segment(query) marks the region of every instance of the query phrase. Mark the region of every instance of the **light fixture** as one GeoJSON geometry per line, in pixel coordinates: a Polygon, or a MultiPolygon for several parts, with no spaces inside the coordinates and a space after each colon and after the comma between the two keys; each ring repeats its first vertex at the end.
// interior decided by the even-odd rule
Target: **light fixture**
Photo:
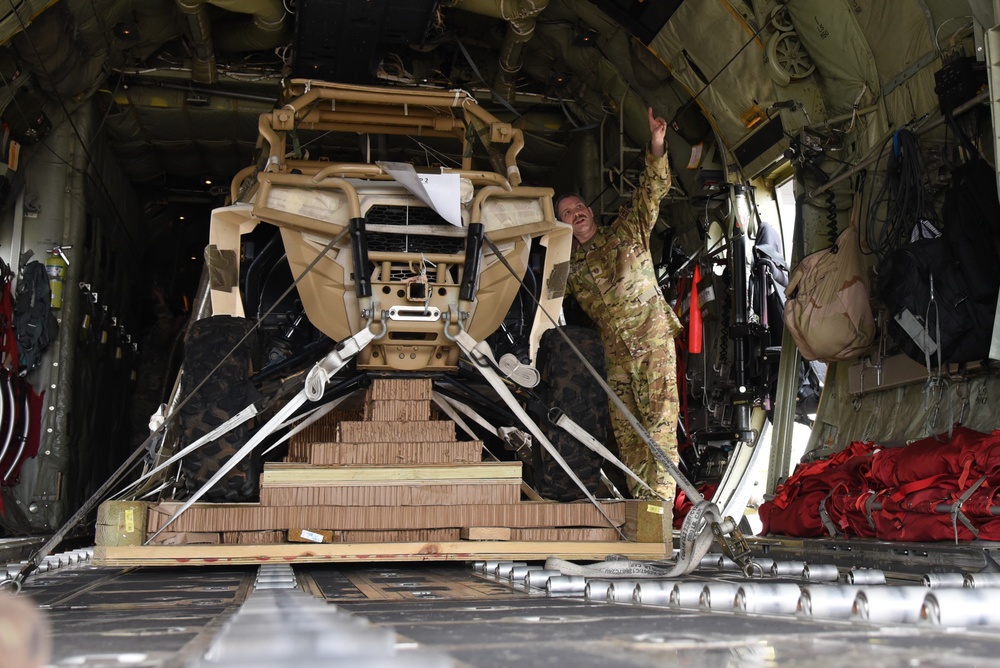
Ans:
{"type": "Polygon", "coordinates": [[[572,41],[572,46],[587,47],[592,47],[597,45],[597,39],[599,35],[598,31],[591,28],[585,28],[575,34],[572,41]]]}
{"type": "Polygon", "coordinates": [[[550,74],[548,81],[549,85],[557,88],[566,85],[569,80],[570,76],[564,72],[554,71],[550,74]]]}
{"type": "Polygon", "coordinates": [[[140,37],[137,23],[134,21],[120,21],[114,25],[112,29],[115,36],[119,39],[125,41],[136,41],[140,37]]]}

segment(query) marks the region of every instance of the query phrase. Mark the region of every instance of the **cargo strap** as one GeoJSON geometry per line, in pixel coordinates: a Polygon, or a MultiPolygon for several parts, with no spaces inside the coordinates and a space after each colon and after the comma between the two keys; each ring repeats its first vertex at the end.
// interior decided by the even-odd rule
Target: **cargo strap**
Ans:
{"type": "Polygon", "coordinates": [[[605,519],[609,527],[613,527],[625,541],[623,532],[606,513],[604,509],[541,430],[520,405],[494,368],[496,364],[491,349],[485,341],[477,342],[461,326],[455,336],[448,332],[451,321],[451,311],[446,317],[445,336],[456,342],[474,364],[484,378],[493,388],[508,407],[532,435],[584,493],[588,499],[605,519]]]}
{"type": "Polygon", "coordinates": [[[864,498],[863,504],[863,510],[868,523],[871,529],[875,531],[876,527],[873,515],[873,505],[878,494],[873,490],[869,490],[864,498]]]}
{"type": "Polygon", "coordinates": [[[710,501],[703,500],[694,506],[688,514],[681,529],[679,551],[670,568],[624,559],[610,559],[604,562],[584,566],[551,556],[546,562],[545,569],[559,570],[562,574],[609,578],[669,578],[688,574],[697,569],[715,539],[719,539],[725,555],[738,564],[747,577],[752,577],[754,567],[747,544],[732,518],[722,518],[717,507],[710,501]]]}
{"type": "Polygon", "coordinates": [[[835,538],[841,535],[836,526],[831,519],[825,505],[839,487],[835,487],[819,501],[818,510],[819,518],[830,536],[835,538]]]}
{"type": "Polygon", "coordinates": [[[558,408],[552,408],[549,414],[549,421],[573,436],[582,444],[618,468],[626,475],[630,477],[649,492],[663,501],[670,501],[659,496],[652,488],[600,442],[558,408]]]}
{"type": "Polygon", "coordinates": [[[228,459],[210,479],[179,507],[163,526],[147,539],[146,545],[152,541],[205,494],[210,489],[221,480],[241,461],[274,432],[278,430],[296,411],[308,401],[319,401],[322,397],[326,382],[349,362],[355,356],[376,338],[369,328],[365,328],[339,345],[337,350],[332,351],[314,365],[307,375],[305,385],[301,390],[248,440],[239,450],[228,459]]]}
{"type": "Polygon", "coordinates": [[[261,456],[266,455],[276,448],[313,424],[325,416],[344,401],[347,397],[346,395],[337,398],[326,404],[304,414],[287,421],[278,427],[279,430],[290,426],[298,422],[300,422],[264,451],[261,456]]]}
{"type": "MultiPolygon", "coordinates": [[[[163,432],[165,425],[178,414],[181,410],[253,331],[259,327],[261,321],[269,316],[272,310],[290,293],[333,247],[349,233],[346,228],[331,239],[306,268],[298,275],[292,283],[275,301],[273,306],[255,322],[253,327],[223,358],[190,393],[172,408],[170,413],[164,420],[125,460],[111,475],[49,539],[43,546],[33,553],[14,579],[19,585],[37,568],[42,559],[50,553],[91,511],[136,464],[163,432]]],[[[290,416],[295,410],[288,412],[285,416],[290,416]]],[[[235,455],[231,461],[237,461],[235,455]]]]}
{"type": "Polygon", "coordinates": [[[496,427],[478,413],[459,401],[450,398],[438,392],[433,392],[432,398],[445,414],[473,439],[478,439],[477,435],[461,417],[465,415],[508,445],[524,463],[531,464],[533,457],[530,435],[518,429],[509,427],[496,427]]]}
{"type": "Polygon", "coordinates": [[[973,534],[975,538],[979,537],[979,530],[973,526],[971,522],[965,514],[961,512],[962,506],[983,483],[988,479],[985,475],[980,478],[953,503],[951,508],[950,513],[955,539],[955,544],[959,544],[959,536],[957,526],[958,521],[961,521],[964,526],[973,534]]]}
{"type": "Polygon", "coordinates": [[[222,437],[259,414],[259,410],[256,404],[252,403],[241,411],[214,429],[180,450],[172,456],[144,474],[124,489],[111,497],[120,498],[138,488],[140,484],[183,458],[204,445],[222,437]]]}
{"type": "MultiPolygon", "coordinates": [[[[611,401],[619,410],[633,429],[647,445],[655,458],[674,479],[677,485],[694,505],[682,527],[682,541],[685,529],[698,535],[698,541],[708,540],[704,547],[706,553],[714,537],[720,538],[724,551],[731,551],[733,545],[739,546],[733,551],[739,554],[735,560],[746,573],[752,572],[752,562],[749,558],[749,550],[742,550],[746,543],[735,522],[728,518],[723,519],[717,506],[704,498],[700,491],[681,473],[677,466],[655,441],[628,408],[564,332],[556,327],[558,331],[611,401]],[[708,521],[702,521],[702,514],[718,520],[710,525],[708,521]],[[719,532],[719,523],[724,521],[727,531],[719,532]],[[707,510],[700,515],[695,512],[702,506],[707,510]],[[713,513],[706,513],[710,507],[713,513]]],[[[521,284],[525,287],[519,276],[490,237],[485,234],[484,243],[490,247],[496,257],[521,284]]],[[[555,327],[559,324],[530,291],[536,306],[555,327]]],[[[572,479],[582,486],[577,477],[570,471],[562,458],[558,457],[559,464],[570,473],[572,479]]],[[[684,557],[685,545],[683,541],[680,555],[684,557]]],[[[693,570],[697,564],[696,559],[694,565],[684,564],[693,570]]],[[[675,568],[682,567],[680,559],[675,568]]],[[[551,447],[546,438],[544,443],[551,447]]]]}
{"type": "MultiPolygon", "coordinates": [[[[608,397],[611,402],[615,405],[633,429],[650,449],[655,458],[674,479],[678,486],[695,505],[705,498],[700,492],[680,471],[676,465],[650,435],[629,409],[594,368],[565,333],[556,327],[556,331],[561,335],[608,397]]],[[[496,244],[486,235],[483,240],[491,249],[499,261],[520,281],[519,277],[496,244]]],[[[558,323],[533,296],[536,306],[555,327],[558,323]]]]}
{"type": "MultiPolygon", "coordinates": [[[[136,490],[142,482],[154,476],[159,472],[179,461],[186,456],[206,444],[222,437],[259,414],[260,410],[256,404],[251,404],[219,426],[185,447],[143,475],[111,498],[120,498],[136,490]]],[[[299,421],[299,424],[270,446],[263,454],[266,454],[315,422],[331,411],[343,401],[345,397],[341,397],[333,401],[303,415],[298,416],[281,424],[276,426],[275,431],[286,428],[299,421]]]]}

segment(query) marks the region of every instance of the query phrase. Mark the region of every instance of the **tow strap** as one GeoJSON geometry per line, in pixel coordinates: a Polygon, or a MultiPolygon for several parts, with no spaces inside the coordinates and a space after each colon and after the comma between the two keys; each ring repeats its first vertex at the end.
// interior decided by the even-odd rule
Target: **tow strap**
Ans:
{"type": "Polygon", "coordinates": [[[623,532],[607,514],[602,506],[575,473],[559,452],[547,438],[538,426],[519,404],[514,396],[494,368],[496,363],[489,345],[484,341],[477,342],[457,323],[459,327],[458,333],[453,335],[448,332],[448,327],[452,324],[451,311],[446,317],[445,334],[446,338],[455,341],[472,362],[476,368],[525,427],[582,491],[606,521],[612,527],[625,539],[623,532]]]}
{"type": "Polygon", "coordinates": [[[752,575],[753,566],[745,540],[732,518],[722,518],[718,508],[713,502],[703,499],[690,510],[680,532],[679,551],[670,567],[625,559],[609,559],[603,562],[584,566],[551,556],[545,563],[545,569],[557,570],[564,575],[609,578],[669,578],[687,574],[696,569],[716,538],[721,542],[725,555],[737,563],[748,577],[752,575]],[[737,540],[732,539],[733,534],[740,536],[737,540]],[[732,548],[742,542],[742,548],[732,548]]]}
{"type": "MultiPolygon", "coordinates": [[[[676,574],[689,573],[697,567],[701,556],[706,553],[714,539],[719,540],[724,553],[740,566],[741,570],[749,576],[753,569],[749,547],[736,522],[730,517],[723,518],[719,509],[712,501],[706,500],[697,488],[685,477],[674,463],[651,437],[642,425],[566,334],[558,326],[557,321],[529,290],[536,307],[556,329],[615,406],[619,409],[628,423],[650,449],[654,457],[675,480],[678,488],[682,489],[694,505],[681,527],[680,544],[681,550],[677,560],[670,571],[676,574]],[[700,550],[701,554],[696,560],[692,557],[700,550]]],[[[482,239],[498,259],[525,289],[523,282],[500,250],[487,234],[482,239]]],[[[575,482],[584,489],[579,480],[561,457],[553,456],[575,482]]],[[[547,440],[539,440],[551,454],[555,450],[547,440]]],[[[597,504],[588,490],[587,497],[597,504]]]]}
{"type": "Polygon", "coordinates": [[[183,503],[167,521],[153,534],[146,540],[147,545],[196,502],[269,436],[282,427],[289,418],[303,405],[308,401],[319,401],[329,380],[355,356],[377,338],[367,326],[355,335],[343,341],[337,350],[332,351],[314,365],[306,377],[304,387],[266,423],[235,453],[230,457],[208,481],[183,503]]]}

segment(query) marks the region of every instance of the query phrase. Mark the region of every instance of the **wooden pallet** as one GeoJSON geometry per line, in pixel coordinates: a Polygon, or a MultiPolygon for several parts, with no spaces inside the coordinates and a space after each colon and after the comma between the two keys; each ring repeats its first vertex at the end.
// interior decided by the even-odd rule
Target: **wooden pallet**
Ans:
{"type": "Polygon", "coordinates": [[[404,543],[379,543],[242,545],[97,546],[92,561],[98,565],[123,567],[127,566],[256,565],[277,561],[284,563],[345,563],[413,561],[468,561],[502,559],[507,560],[542,561],[552,556],[570,560],[602,560],[610,554],[621,554],[634,559],[665,559],[667,554],[663,543],[519,541],[460,541],[435,543],[410,542],[404,543]]]}
{"type": "Polygon", "coordinates": [[[272,559],[300,563],[368,561],[443,561],[493,559],[544,559],[550,556],[586,560],[602,559],[610,553],[657,559],[667,556],[662,541],[628,542],[623,535],[637,536],[624,525],[637,515],[622,502],[602,502],[600,510],[587,503],[521,501],[521,463],[480,462],[482,443],[457,441],[454,422],[437,420],[431,405],[430,379],[376,380],[368,390],[362,409],[339,411],[302,432],[293,440],[285,463],[267,464],[261,477],[260,503],[222,504],[196,503],[154,539],[156,544],[144,545],[153,534],[162,529],[181,503],[170,501],[143,506],[130,502],[121,518],[107,508],[98,522],[106,529],[95,553],[95,562],[104,565],[258,564],[272,559]]]}

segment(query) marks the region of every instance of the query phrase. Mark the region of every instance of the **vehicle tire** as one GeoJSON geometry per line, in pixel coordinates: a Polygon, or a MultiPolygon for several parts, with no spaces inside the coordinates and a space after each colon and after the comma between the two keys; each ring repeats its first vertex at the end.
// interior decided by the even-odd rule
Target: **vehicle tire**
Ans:
{"type": "MultiPolygon", "coordinates": [[[[540,392],[543,402],[550,407],[557,407],[599,441],[606,444],[610,418],[607,395],[558,331],[549,329],[540,340],[538,360],[542,381],[540,392]]],[[[596,493],[601,483],[601,469],[604,459],[560,428],[543,419],[541,427],[544,433],[591,493],[596,493]]],[[[535,487],[541,496],[559,501],[569,501],[587,498],[579,488],[545,449],[537,444],[535,454],[535,487]]],[[[597,333],[590,329],[576,326],[566,326],[561,329],[603,378],[605,373],[603,346],[597,333]]]]}
{"type": "MultiPolygon", "coordinates": [[[[255,335],[251,333],[252,323],[245,319],[227,316],[213,316],[193,323],[185,340],[181,398],[185,398],[219,365],[217,369],[180,410],[179,416],[182,444],[188,445],[214,429],[258,399],[260,395],[248,378],[255,352],[255,335]]],[[[205,444],[184,458],[182,465],[185,486],[189,496],[201,488],[246,442],[249,429],[245,423],[217,440],[205,444]]],[[[260,468],[260,457],[252,454],[238,463],[226,476],[202,497],[205,501],[224,502],[239,502],[257,499],[260,468]]]]}

